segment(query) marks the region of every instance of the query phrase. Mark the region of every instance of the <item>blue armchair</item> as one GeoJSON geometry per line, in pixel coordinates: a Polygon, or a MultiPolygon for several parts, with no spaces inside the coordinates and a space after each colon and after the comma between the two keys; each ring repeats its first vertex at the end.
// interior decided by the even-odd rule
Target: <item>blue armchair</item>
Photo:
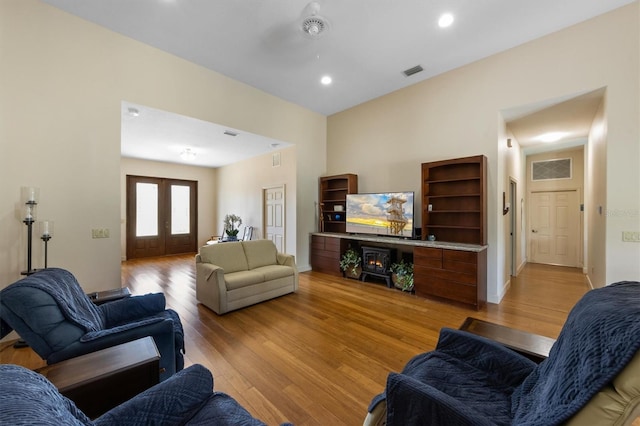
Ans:
{"type": "Polygon", "coordinates": [[[183,370],[161,383],[141,393],[92,421],[76,407],[74,403],[60,394],[53,384],[39,374],[19,366],[6,364],[0,366],[0,425],[94,425],[98,426],[125,425],[213,425],[264,426],[263,422],[255,418],[229,395],[213,391],[213,377],[207,369],[197,364],[183,370]]]}
{"type": "Polygon", "coordinates": [[[596,425],[629,424],[637,417],[640,422],[640,292],[640,282],[621,282],[588,292],[573,308],[548,358],[538,364],[495,342],[460,330],[442,329],[436,350],[418,355],[409,361],[401,373],[392,373],[388,376],[385,392],[373,399],[364,425],[482,425],[596,425]]]}
{"type": "Polygon", "coordinates": [[[160,381],[164,380],[183,368],[184,339],[182,326],[178,314],[170,309],[165,309],[165,299],[162,293],[135,296],[97,306],[93,304],[70,272],[57,268],[50,268],[38,272],[14,283],[0,291],[0,339],[14,329],[29,346],[49,364],[148,336],[153,338],[160,354],[160,381]]]}

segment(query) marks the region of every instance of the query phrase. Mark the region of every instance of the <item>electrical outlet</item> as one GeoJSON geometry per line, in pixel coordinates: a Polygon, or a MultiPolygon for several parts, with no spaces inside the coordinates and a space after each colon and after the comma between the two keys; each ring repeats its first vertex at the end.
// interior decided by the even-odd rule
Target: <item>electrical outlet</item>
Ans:
{"type": "Polygon", "coordinates": [[[627,231],[623,231],[622,240],[625,242],[640,242],[640,232],[627,231]]]}
{"type": "Polygon", "coordinates": [[[105,238],[110,238],[110,230],[107,228],[96,228],[91,231],[93,240],[94,239],[105,238]]]}

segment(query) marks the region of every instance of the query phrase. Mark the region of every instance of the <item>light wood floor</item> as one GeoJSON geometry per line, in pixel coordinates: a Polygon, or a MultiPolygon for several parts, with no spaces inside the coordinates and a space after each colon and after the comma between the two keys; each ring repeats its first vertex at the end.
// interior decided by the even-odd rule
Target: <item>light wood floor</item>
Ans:
{"type": "MultiPolygon", "coordinates": [[[[467,315],[554,338],[558,335],[570,309],[589,288],[585,277],[576,269],[531,264],[526,266],[511,286],[500,305],[491,305],[480,311],[422,298],[374,283],[366,283],[310,272],[300,273],[300,289],[296,293],[220,316],[195,301],[195,268],[192,254],[124,262],[122,266],[122,284],[129,287],[133,293],[165,292],[168,307],[175,309],[182,319],[186,337],[186,365],[201,363],[213,372],[216,390],[230,394],[256,417],[271,425],[289,421],[297,425],[361,425],[372,397],[383,390],[388,372],[399,371],[412,356],[433,349],[441,327],[459,327],[467,315]]],[[[29,349],[16,349],[7,345],[0,351],[0,362],[21,364],[35,369],[44,363],[29,349]]]]}

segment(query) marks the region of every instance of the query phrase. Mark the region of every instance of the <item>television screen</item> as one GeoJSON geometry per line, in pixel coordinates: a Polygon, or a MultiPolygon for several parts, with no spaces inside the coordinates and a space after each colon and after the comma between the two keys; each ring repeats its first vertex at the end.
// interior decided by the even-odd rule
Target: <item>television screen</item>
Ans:
{"type": "Polygon", "coordinates": [[[396,192],[392,193],[346,194],[346,232],[411,238],[413,234],[414,200],[414,192],[396,192]]]}

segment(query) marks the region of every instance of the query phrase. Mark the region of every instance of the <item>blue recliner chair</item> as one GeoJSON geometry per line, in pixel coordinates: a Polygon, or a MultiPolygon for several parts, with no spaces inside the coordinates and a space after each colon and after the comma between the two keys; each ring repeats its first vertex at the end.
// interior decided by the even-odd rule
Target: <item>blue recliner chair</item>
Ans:
{"type": "Polygon", "coordinates": [[[184,367],[184,345],[183,330],[178,314],[170,309],[165,309],[165,299],[162,293],[135,296],[96,306],[83,291],[74,276],[64,269],[48,268],[20,280],[0,291],[0,339],[13,329],[36,353],[50,364],[148,336],[153,338],[160,354],[160,381],[165,380],[184,367]]]}
{"type": "Polygon", "coordinates": [[[207,369],[197,364],[182,370],[167,380],[141,393],[97,418],[92,420],[79,410],[72,401],[61,395],[53,384],[39,374],[19,366],[6,364],[0,366],[0,424],[5,425],[159,425],[167,426],[176,425],[265,426],[263,422],[255,418],[229,395],[213,391],[213,377],[207,369]]]}
{"type": "Polygon", "coordinates": [[[374,397],[364,425],[410,426],[415,425],[478,426],[516,425],[522,426],[581,425],[626,425],[640,421],[640,282],[619,282],[606,287],[589,291],[573,308],[547,359],[538,364],[495,342],[460,330],[442,328],[436,349],[416,356],[407,363],[402,372],[389,374],[384,394],[374,397]]]}

